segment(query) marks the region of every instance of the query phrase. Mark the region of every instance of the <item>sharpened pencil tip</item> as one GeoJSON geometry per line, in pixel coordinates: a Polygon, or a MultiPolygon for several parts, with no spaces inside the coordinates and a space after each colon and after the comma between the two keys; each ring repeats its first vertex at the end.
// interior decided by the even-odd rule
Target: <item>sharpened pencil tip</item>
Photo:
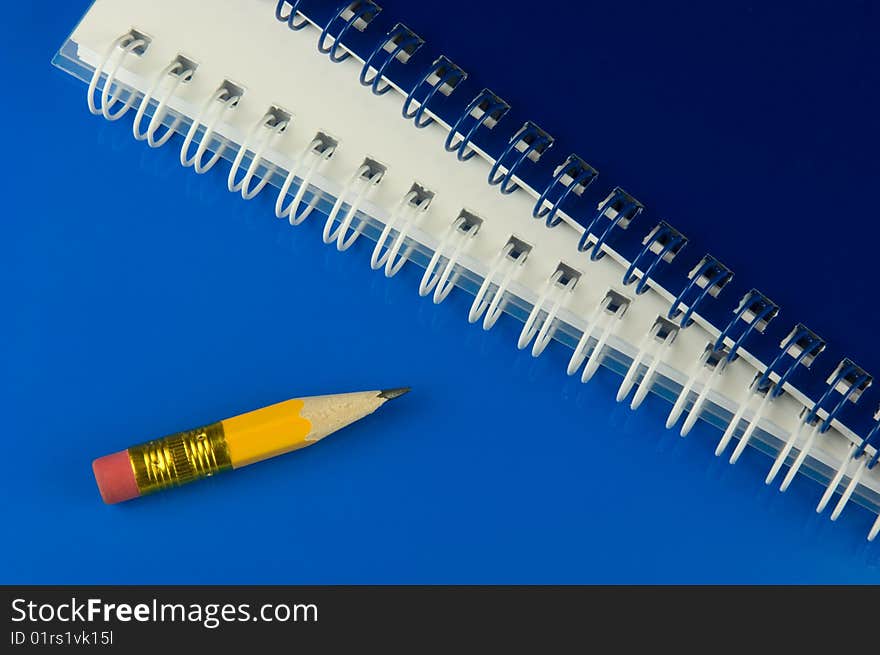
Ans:
{"type": "Polygon", "coordinates": [[[402,387],[398,388],[394,388],[380,391],[378,397],[384,398],[386,400],[391,400],[395,398],[399,397],[409,392],[412,389],[409,387],[402,387]]]}

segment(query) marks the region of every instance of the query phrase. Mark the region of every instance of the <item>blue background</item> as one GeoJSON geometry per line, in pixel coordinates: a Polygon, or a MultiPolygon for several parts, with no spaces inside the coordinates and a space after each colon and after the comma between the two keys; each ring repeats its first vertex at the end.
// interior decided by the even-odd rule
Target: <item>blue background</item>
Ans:
{"type": "MultiPolygon", "coordinates": [[[[49,66],[49,60],[88,4],[68,1],[47,12],[38,4],[14,3],[0,28],[7,52],[7,88],[15,92],[2,106],[6,145],[0,291],[5,302],[0,335],[4,463],[0,583],[273,583],[880,582],[880,548],[864,541],[873,516],[852,504],[835,525],[812,511],[822,489],[801,477],[784,496],[761,483],[770,461],[750,449],[734,468],[711,455],[719,433],[700,423],[685,441],[662,427],[668,406],[653,396],[635,413],[612,402],[619,378],[602,369],[588,386],[563,375],[568,353],[556,343],[537,361],[514,347],[519,326],[506,316],[488,333],[464,320],[471,300],[458,290],[439,308],[417,295],[419,271],[408,266],[392,281],[369,269],[368,241],[344,255],[321,243],[319,219],[294,229],[272,217],[273,193],[247,203],[226,191],[223,166],[201,177],[179,167],[175,141],[156,151],[132,140],[129,117],[112,125],[87,113],[84,85],[49,66]],[[304,451],[168,493],[112,507],[101,504],[90,470],[91,459],[138,442],[290,397],[410,384],[415,391],[348,430],[304,451]]],[[[567,114],[602,127],[601,164],[672,205],[684,179],[725,185],[700,192],[724,200],[703,226],[713,243],[724,231],[761,277],[778,254],[792,264],[778,288],[808,314],[816,300],[800,290],[803,279],[839,285],[841,260],[825,258],[816,239],[768,222],[769,249],[736,235],[736,210],[760,183],[799,192],[819,175],[817,160],[848,183],[845,191],[871,196],[860,131],[876,128],[856,104],[820,103],[809,79],[820,75],[811,43],[833,58],[827,13],[798,22],[800,49],[752,51],[754,36],[725,26],[725,16],[653,10],[640,19],[641,3],[627,3],[626,24],[655,40],[631,39],[602,50],[601,70],[612,85],[619,70],[654,82],[594,117],[572,105],[567,114]],[[678,50],[670,33],[687,26],[703,35],[693,45],[699,57],[678,50]],[[611,148],[614,135],[639,142],[642,158],[611,148]],[[836,124],[843,140],[805,129],[815,112],[815,125],[836,124]],[[750,72],[726,81],[706,75],[711,69],[730,77],[745,58],[750,72]],[[773,99],[759,104],[743,93],[754,85],[773,99]],[[801,154],[795,172],[786,172],[791,147],[801,154]],[[745,111],[741,122],[731,124],[732,102],[745,111]],[[742,174],[736,181],[712,167],[742,174]],[[791,236],[790,251],[778,249],[791,236]]],[[[456,3],[397,3],[410,24],[443,34],[455,17],[441,10],[456,3]]],[[[861,304],[828,324],[847,335],[866,308],[861,304]]],[[[477,54],[500,57],[465,40],[454,44],[465,68],[477,54]]],[[[865,27],[857,12],[844,9],[835,18],[856,35],[865,27]]],[[[837,222],[860,222],[866,250],[877,230],[851,212],[837,222]]],[[[823,219],[822,206],[797,194],[787,199],[823,219]]],[[[513,29],[525,15],[503,11],[496,30],[513,29]]],[[[608,28],[596,19],[582,39],[608,28]]],[[[563,15],[561,2],[549,2],[548,14],[563,15]]]]}

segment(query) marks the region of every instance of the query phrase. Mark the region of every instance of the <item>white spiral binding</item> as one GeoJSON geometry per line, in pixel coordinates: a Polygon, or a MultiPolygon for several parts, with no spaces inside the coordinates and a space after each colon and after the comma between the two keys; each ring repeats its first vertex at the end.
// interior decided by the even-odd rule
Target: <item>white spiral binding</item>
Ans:
{"type": "Polygon", "coordinates": [[[268,183],[276,168],[274,164],[270,164],[265,175],[254,187],[250,189],[250,183],[262,161],[264,153],[269,147],[285,130],[289,124],[290,120],[287,113],[272,106],[263,116],[249,131],[244,141],[240,146],[232,164],[227,180],[227,185],[230,192],[241,192],[242,199],[249,200],[256,196],[268,183]],[[245,154],[253,146],[253,158],[242,179],[236,183],[237,175],[245,154]]]}
{"type": "MultiPolygon", "coordinates": [[[[857,444],[851,444],[846,456],[845,456],[832,479],[828,484],[816,508],[816,513],[822,513],[833,496],[845,475],[855,452],[857,448],[857,444]]],[[[836,507],[831,516],[832,521],[836,519],[840,512],[836,507]]],[[[842,497],[843,505],[845,505],[849,498],[847,495],[846,498],[842,497]]],[[[842,505],[838,502],[838,506],[842,511],[842,505]]]]}
{"type": "Polygon", "coordinates": [[[686,437],[692,429],[700,415],[709,395],[714,389],[719,378],[723,373],[729,362],[727,358],[723,356],[715,365],[711,373],[698,394],[690,410],[683,423],[680,433],[680,437],[686,437]]]}
{"type": "MultiPolygon", "coordinates": [[[[852,445],[837,470],[835,475],[827,486],[825,491],[816,508],[817,513],[822,513],[845,477],[849,474],[850,480],[841,495],[830,516],[830,521],[836,521],[850,499],[868,468],[872,455],[866,448],[874,433],[880,426],[875,426],[874,430],[866,438],[861,447],[852,445]],[[850,469],[852,462],[856,462],[856,468],[850,475],[850,469]]],[[[880,524],[880,515],[872,531],[876,537],[876,529],[880,524]]],[[[880,421],[880,410],[874,414],[875,421],[880,421]]],[[[874,539],[869,535],[869,541],[874,539]]]]}
{"type": "MultiPolygon", "coordinates": [[[[846,487],[830,516],[830,521],[836,521],[845,507],[859,483],[863,475],[867,470],[866,457],[858,466],[855,472],[852,476],[850,482],[846,487]]],[[[850,460],[845,460],[847,466],[850,460]]]]}
{"type": "Polygon", "coordinates": [[[566,305],[576,286],[581,274],[561,262],[544,284],[537,300],[523,326],[518,339],[517,348],[522,350],[534,339],[531,355],[536,358],[543,352],[552,339],[556,329],[557,317],[560,310],[566,305]]]}
{"type": "Polygon", "coordinates": [[[123,88],[119,82],[111,97],[110,92],[120,68],[128,55],[142,48],[141,54],[145,51],[149,44],[145,38],[140,37],[133,32],[128,32],[115,40],[107,49],[94,71],[88,86],[87,101],[90,112],[95,115],[100,114],[109,121],[115,121],[122,117],[131,107],[135,99],[135,94],[131,89],[122,107],[118,108],[115,112],[111,112],[110,108],[119,102],[123,88]],[[100,78],[104,70],[113,58],[114,54],[118,55],[102,87],[100,107],[95,105],[94,96],[100,78]]]}
{"type": "MultiPolygon", "coordinates": [[[[683,412],[691,391],[698,383],[703,383],[704,393],[720,372],[719,368],[724,360],[717,361],[713,367],[710,361],[713,351],[712,344],[709,344],[691,370],[669,414],[665,425],[667,429],[672,428],[678,420],[683,412]],[[711,368],[711,372],[707,376],[707,371],[711,368]]],[[[696,408],[696,402],[693,407],[696,408]]]]}
{"type": "MultiPolygon", "coordinates": [[[[132,30],[117,38],[107,49],[95,69],[88,86],[87,99],[90,112],[111,121],[119,120],[133,105],[138,93],[129,88],[126,100],[120,100],[125,88],[115,79],[128,54],[143,55],[150,43],[149,38],[132,30]],[[94,101],[101,75],[110,66],[101,90],[99,106],[94,101]]],[[[251,184],[266,151],[290,123],[290,114],[272,106],[247,134],[234,159],[227,180],[228,189],[247,200],[256,196],[269,182],[277,166],[269,164],[261,180],[251,189],[251,184]],[[251,149],[254,156],[241,181],[235,181],[245,154],[251,149]]],[[[434,290],[433,301],[439,304],[450,294],[459,276],[458,261],[478,232],[482,220],[463,211],[448,227],[433,253],[418,287],[422,297],[434,290]]],[[[559,312],[568,302],[582,274],[561,262],[545,283],[519,335],[517,347],[522,350],[534,339],[531,356],[538,357],[554,337],[559,312]]],[[[186,134],[180,153],[181,164],[201,174],[211,169],[220,159],[227,145],[223,138],[206,164],[203,160],[221,116],[238,105],[244,91],[226,80],[203,104],[186,134]],[[194,156],[187,154],[201,125],[206,127],[194,156]]],[[[179,56],[158,74],[140,104],[132,129],[136,139],[146,139],[151,147],[159,147],[169,140],[182,120],[178,115],[159,139],[154,138],[177,86],[190,80],[196,67],[185,67],[179,56]],[[144,133],[139,130],[150,101],[163,83],[167,86],[144,133]]],[[[361,222],[350,235],[348,232],[359,208],[371,189],[382,180],[385,168],[374,172],[366,159],[339,194],[323,229],[324,242],[336,241],[337,249],[346,251],[360,235],[366,223],[361,222]],[[360,186],[340,224],[333,230],[337,215],[356,185],[360,186]]],[[[679,328],[660,316],[642,340],[616,395],[619,403],[628,396],[646,362],[646,368],[630,406],[637,409],[653,385],[658,368],[674,344],[679,328]]],[[[523,266],[531,246],[515,259],[510,257],[515,247],[512,236],[496,255],[469,310],[468,321],[474,322],[484,315],[483,329],[491,329],[504,309],[508,287],[523,266]]],[[[276,202],[276,216],[288,216],[292,225],[303,222],[321,198],[317,192],[303,212],[298,209],[314,175],[332,156],[338,144],[317,151],[320,140],[318,136],[307,145],[289,171],[276,202]],[[299,173],[303,173],[294,199],[285,208],[284,200],[299,173]]],[[[399,271],[413,250],[413,244],[400,253],[412,224],[429,208],[430,196],[413,203],[418,194],[411,190],[400,202],[382,232],[371,257],[372,269],[383,267],[388,278],[399,271]],[[382,250],[395,229],[397,234],[390,246],[382,250]]],[[[581,379],[587,382],[601,363],[603,352],[629,301],[608,313],[611,296],[607,293],[591,315],[567,368],[570,376],[587,360],[590,341],[596,341],[581,379]]],[[[677,422],[693,388],[704,382],[681,431],[684,437],[692,427],[728,361],[723,356],[712,366],[709,361],[714,351],[709,344],[691,372],[666,421],[669,428],[677,422]]],[[[718,444],[715,455],[721,455],[744,419],[747,425],[729,461],[735,464],[774,399],[772,389],[758,393],[753,382],[718,444]],[[760,394],[764,395],[750,419],[743,418],[760,394]]],[[[837,519],[854,493],[867,469],[868,454],[863,453],[860,461],[853,458],[857,446],[851,447],[830,481],[816,509],[822,513],[848,474],[850,478],[831,514],[832,521],[837,519]]],[[[798,425],[781,448],[764,482],[770,485],[800,439],[810,413],[805,407],[798,425]]],[[[779,490],[785,491],[803,464],[823,424],[816,418],[779,490]]],[[[870,542],[880,533],[880,514],[867,535],[870,542]]]]}
{"type": "Polygon", "coordinates": [[[406,262],[415,246],[411,243],[401,255],[400,250],[407,238],[411,228],[419,217],[426,213],[433,198],[433,193],[427,194],[420,198],[419,193],[414,187],[400,200],[383,229],[372,251],[370,264],[372,269],[376,270],[384,266],[384,275],[389,278],[397,274],[406,262]],[[397,234],[391,244],[386,248],[386,244],[393,230],[397,230],[397,234]]]}
{"type": "Polygon", "coordinates": [[[522,242],[511,236],[502,249],[498,252],[490,265],[489,270],[475,296],[468,313],[468,323],[474,323],[483,315],[483,330],[490,330],[503,312],[506,302],[507,291],[510,284],[520,272],[531,250],[531,246],[522,242]]]}
{"type": "Polygon", "coordinates": [[[206,164],[202,161],[205,153],[215,131],[217,123],[226,112],[235,108],[242,96],[229,90],[229,83],[223,83],[205,102],[197,115],[193,120],[185,136],[180,152],[180,161],[182,166],[187,167],[192,166],[197,174],[203,174],[212,168],[219,160],[225,151],[227,144],[225,140],[221,140],[216,150],[206,164]],[[188,153],[195,136],[201,124],[205,124],[205,130],[194,154],[190,157],[188,153]]]}
{"type": "Polygon", "coordinates": [[[719,456],[723,453],[743,418],[757,397],[762,397],[757,408],[750,420],[746,420],[746,427],[729,459],[729,464],[735,464],[738,460],[773,400],[773,387],[768,389],[762,394],[757,389],[757,383],[761,376],[758,373],[750,386],[748,395],[745,400],[740,403],[736,412],[724,432],[715,450],[715,455],[719,456]]]}
{"type": "Polygon", "coordinates": [[[175,117],[164,133],[159,139],[155,139],[155,132],[161,124],[167,112],[167,104],[179,85],[188,83],[195,73],[195,65],[189,66],[178,56],[168,64],[155,78],[149,89],[142,98],[134,119],[132,127],[134,138],[139,141],[146,139],[150,147],[155,148],[165,144],[175,132],[182,120],[179,115],[175,117]],[[146,109],[156,93],[164,83],[165,89],[162,95],[157,101],[157,106],[148,124],[146,132],[141,132],[140,128],[146,109]]]}
{"type": "MultiPolygon", "coordinates": [[[[798,424],[797,429],[790,434],[783,447],[779,452],[769,472],[765,479],[765,484],[771,484],[802,434],[803,428],[807,425],[806,418],[809,414],[808,410],[804,408],[802,417],[798,424]]],[[[800,451],[799,457],[795,460],[796,466],[793,464],[791,470],[797,471],[815,439],[819,429],[821,422],[817,421],[815,425],[811,426],[807,437],[800,451]]],[[[788,485],[784,480],[783,484],[785,488],[779,488],[783,492],[788,485]]]]}
{"type": "Polygon", "coordinates": [[[671,347],[677,336],[679,327],[663,317],[658,317],[648,332],[643,338],[638,347],[637,353],[625,375],[617,393],[616,400],[621,403],[627,396],[635,383],[642,364],[647,360],[649,361],[646,370],[630,404],[632,410],[638,409],[652,386],[657,369],[665,359],[664,355],[671,347]]]}
{"type": "Polygon", "coordinates": [[[448,227],[435,250],[421,279],[419,287],[419,296],[425,296],[433,290],[433,304],[439,304],[447,297],[453,288],[460,274],[457,268],[459,259],[473,239],[477,236],[482,221],[463,211],[448,227]],[[441,271],[437,274],[436,270],[444,257],[446,261],[441,271]]]}
{"type": "Polygon", "coordinates": [[[322,166],[331,159],[338,145],[336,141],[328,142],[326,135],[318,134],[302,151],[291,168],[278,194],[275,206],[275,213],[278,218],[289,217],[289,225],[296,226],[303,222],[312,212],[321,198],[321,194],[315,192],[305,209],[300,212],[300,206],[314,176],[322,166]],[[292,201],[285,208],[284,201],[294,180],[302,173],[301,181],[292,201]]]}
{"type": "Polygon", "coordinates": [[[594,310],[580,339],[574,350],[567,367],[567,373],[570,377],[577,371],[585,360],[588,360],[581,376],[581,382],[586,383],[593,377],[604,357],[605,346],[612,335],[629,306],[630,300],[610,290],[603,298],[594,310]],[[591,339],[596,341],[591,353],[587,352],[591,339]],[[597,338],[592,335],[597,329],[601,330],[597,338]],[[609,309],[615,303],[613,308],[609,309]]]}
{"type": "Polygon", "coordinates": [[[370,191],[381,182],[384,175],[384,168],[374,171],[367,159],[363,164],[355,171],[338,196],[328,216],[324,226],[322,236],[324,243],[329,244],[335,240],[337,251],[344,251],[351,247],[361,234],[366,224],[362,220],[349,235],[349,230],[358,210],[370,191]],[[338,225],[334,229],[334,224],[343,204],[353,192],[355,197],[351,202],[348,210],[338,225]]]}

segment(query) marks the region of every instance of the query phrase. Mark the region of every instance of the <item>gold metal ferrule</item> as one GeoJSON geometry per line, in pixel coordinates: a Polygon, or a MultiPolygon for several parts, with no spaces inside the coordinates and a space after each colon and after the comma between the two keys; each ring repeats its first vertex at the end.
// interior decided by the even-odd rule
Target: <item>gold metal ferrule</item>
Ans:
{"type": "Polygon", "coordinates": [[[177,433],[129,448],[128,451],[138,488],[142,495],[170,487],[182,485],[197,479],[210,476],[217,472],[231,469],[232,465],[222,423],[218,422],[201,428],[177,433]]]}

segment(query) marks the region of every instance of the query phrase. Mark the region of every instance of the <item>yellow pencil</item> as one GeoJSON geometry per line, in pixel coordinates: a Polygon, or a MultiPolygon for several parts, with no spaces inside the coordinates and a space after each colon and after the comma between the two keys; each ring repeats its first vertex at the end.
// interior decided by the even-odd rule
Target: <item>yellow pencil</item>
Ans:
{"type": "Polygon", "coordinates": [[[410,388],[396,388],[387,390],[350,393],[293,399],[187,431],[177,433],[93,460],[93,471],[104,503],[113,504],[210,476],[221,471],[237,468],[308,446],[375,411],[387,401],[407,393],[410,388]]]}

